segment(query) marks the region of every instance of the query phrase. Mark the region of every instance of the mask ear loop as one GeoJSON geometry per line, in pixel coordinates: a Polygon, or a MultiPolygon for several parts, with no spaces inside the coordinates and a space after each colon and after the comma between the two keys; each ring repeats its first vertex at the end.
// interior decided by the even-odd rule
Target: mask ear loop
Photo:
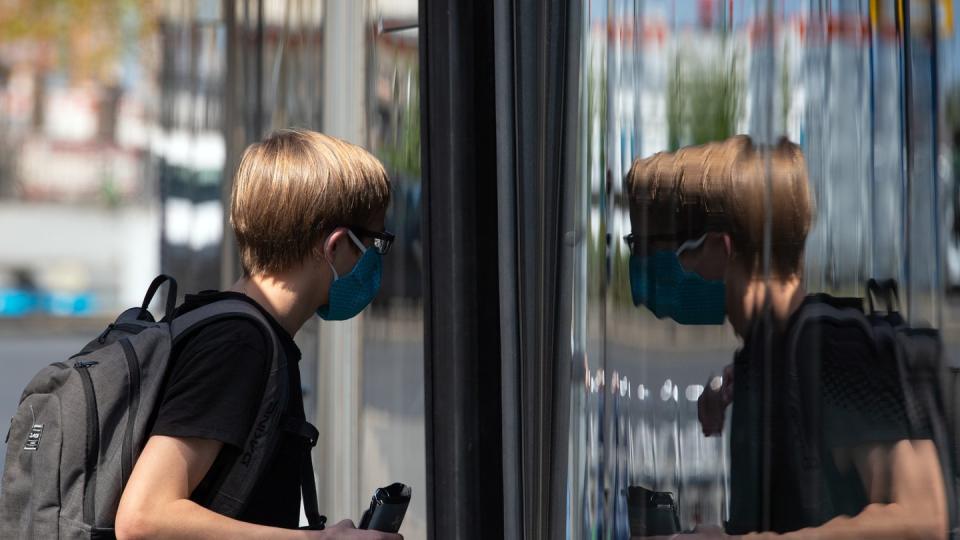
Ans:
{"type": "MultiPolygon", "coordinates": [[[[324,254],[323,252],[325,262],[327,262],[334,276],[334,282],[338,280],[339,279],[339,275],[334,266],[327,256],[325,251],[324,249],[324,254]]],[[[329,237],[328,235],[327,241],[329,241],[329,237]]]]}
{"type": "Polygon", "coordinates": [[[368,248],[357,238],[353,232],[348,229],[347,228],[347,232],[349,236],[355,244],[361,251],[361,253],[366,253],[368,248]]]}
{"type": "Polygon", "coordinates": [[[706,240],[707,234],[705,234],[699,238],[695,240],[689,240],[680,245],[674,253],[679,257],[683,252],[695,250],[702,246],[706,240]]]}
{"type": "MultiPolygon", "coordinates": [[[[361,251],[362,254],[365,254],[368,248],[359,240],[353,232],[347,229],[347,233],[350,238],[361,251]]],[[[334,266],[325,256],[324,258],[330,267],[334,275],[334,281],[339,280],[339,275],[334,266]]]]}

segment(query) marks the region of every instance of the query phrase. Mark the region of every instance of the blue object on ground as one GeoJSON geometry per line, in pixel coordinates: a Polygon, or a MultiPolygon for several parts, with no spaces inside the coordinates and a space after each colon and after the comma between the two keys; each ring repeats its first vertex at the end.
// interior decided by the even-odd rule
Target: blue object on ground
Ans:
{"type": "Polygon", "coordinates": [[[46,313],[56,316],[84,316],[92,314],[94,310],[95,300],[93,294],[88,292],[75,293],[59,292],[49,292],[44,295],[43,302],[43,308],[46,313]]]}
{"type": "Polygon", "coordinates": [[[35,292],[22,289],[6,288],[0,288],[0,316],[9,317],[18,317],[26,315],[34,311],[38,306],[38,296],[35,292]]]}

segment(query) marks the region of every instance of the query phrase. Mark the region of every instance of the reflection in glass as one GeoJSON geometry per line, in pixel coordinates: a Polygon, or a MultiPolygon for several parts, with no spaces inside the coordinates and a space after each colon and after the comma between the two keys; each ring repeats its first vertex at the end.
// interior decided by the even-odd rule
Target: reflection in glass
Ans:
{"type": "Polygon", "coordinates": [[[369,148],[383,163],[391,179],[392,199],[386,218],[386,229],[396,234],[396,240],[384,261],[383,281],[379,295],[364,315],[363,331],[361,462],[360,495],[365,498],[376,488],[393,481],[401,481],[412,487],[414,495],[405,516],[402,532],[406,538],[427,538],[423,362],[423,331],[421,201],[419,57],[416,3],[371,2],[367,28],[367,65],[366,95],[369,148]]]}
{"type": "MultiPolygon", "coordinates": [[[[623,538],[631,535],[630,486],[673,493],[682,530],[704,525],[722,526],[730,517],[730,410],[721,436],[704,437],[697,409],[698,398],[711,391],[709,381],[730,363],[738,342],[728,327],[684,326],[632,306],[630,247],[619,239],[628,234],[654,235],[665,222],[654,217],[632,215],[623,181],[634,159],[747,134],[759,145],[775,144],[782,136],[800,145],[817,214],[806,241],[803,274],[806,291],[863,298],[868,278],[897,279],[906,316],[912,325],[943,327],[947,360],[957,361],[956,327],[960,322],[960,303],[943,289],[960,285],[960,224],[955,140],[960,98],[952,2],[862,2],[856,3],[617,0],[602,2],[575,0],[581,8],[577,134],[579,145],[577,168],[567,189],[576,203],[569,229],[575,232],[573,258],[571,356],[557,361],[572,361],[568,495],[568,536],[572,538],[623,538]],[[617,390],[594,384],[590,373],[615,373],[617,390]],[[944,110],[949,135],[945,137],[940,111],[944,110]]],[[[775,260],[776,242],[768,215],[762,261],[775,260]]],[[[777,178],[767,168],[766,189],[776,189],[777,178]]]]}

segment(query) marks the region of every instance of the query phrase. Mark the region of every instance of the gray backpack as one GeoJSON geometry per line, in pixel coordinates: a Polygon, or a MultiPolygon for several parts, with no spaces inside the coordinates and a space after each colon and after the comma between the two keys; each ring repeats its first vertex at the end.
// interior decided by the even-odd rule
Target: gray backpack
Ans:
{"type": "Polygon", "coordinates": [[[113,538],[113,526],[120,497],[134,465],[148,437],[151,420],[159,402],[174,345],[204,325],[220,319],[244,317],[256,321],[273,350],[268,377],[253,426],[240,455],[216,491],[208,508],[230,517],[239,515],[270,457],[281,430],[293,432],[304,440],[303,492],[305,506],[312,528],[322,528],[322,520],[316,509],[316,498],[309,452],[318,434],[312,426],[285,414],[290,390],[285,355],[267,320],[256,308],[241,300],[223,300],[204,305],[172,320],[176,293],[176,281],[162,274],[151,283],[141,307],[127,310],[97,338],[65,362],[56,362],[41,370],[25,388],[6,438],[7,449],[0,498],[0,535],[4,538],[113,538]],[[146,308],[163,282],[169,281],[165,317],[157,323],[146,308]]]}

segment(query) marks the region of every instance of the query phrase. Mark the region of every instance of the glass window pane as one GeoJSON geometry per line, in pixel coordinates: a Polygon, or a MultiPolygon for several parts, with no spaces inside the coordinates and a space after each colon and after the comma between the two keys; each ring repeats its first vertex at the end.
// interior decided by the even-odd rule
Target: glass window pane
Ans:
{"type": "MultiPolygon", "coordinates": [[[[912,448],[916,462],[948,467],[929,450],[951,448],[932,426],[946,418],[940,387],[916,385],[923,368],[916,351],[876,340],[887,329],[908,344],[920,334],[944,348],[926,356],[934,367],[956,363],[955,325],[956,255],[953,119],[956,51],[952,2],[870,2],[848,3],[617,0],[612,2],[581,1],[578,161],[568,188],[578,202],[571,227],[585,236],[574,248],[573,314],[571,361],[573,366],[567,515],[569,537],[624,537],[713,526],[739,533],[762,530],[789,531],[860,513],[872,500],[856,471],[864,448],[912,448]],[[874,283],[877,313],[870,320],[869,284],[874,283]],[[904,332],[905,325],[942,330],[904,332]]],[[[888,473],[902,457],[893,450],[881,464],[888,473]]],[[[930,485],[946,485],[934,474],[930,485]]]]}

